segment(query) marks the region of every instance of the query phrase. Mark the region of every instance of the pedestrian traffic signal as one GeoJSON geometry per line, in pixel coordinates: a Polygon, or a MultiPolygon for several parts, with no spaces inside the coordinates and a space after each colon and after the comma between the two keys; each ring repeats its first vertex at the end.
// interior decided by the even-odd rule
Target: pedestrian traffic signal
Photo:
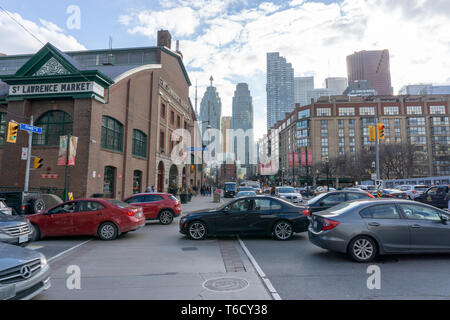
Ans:
{"type": "Polygon", "coordinates": [[[385,138],[385,127],[384,123],[379,123],[377,124],[378,134],[378,139],[380,140],[384,140],[385,138]]]}
{"type": "Polygon", "coordinates": [[[8,131],[7,138],[7,142],[12,143],[16,143],[17,139],[19,124],[13,121],[10,121],[8,125],[8,131]]]}
{"type": "Polygon", "coordinates": [[[33,167],[35,169],[39,169],[43,166],[42,161],[43,163],[43,159],[39,158],[34,158],[34,162],[33,167]]]}
{"type": "Polygon", "coordinates": [[[376,131],[375,126],[369,126],[369,141],[372,142],[376,141],[376,131]]]}

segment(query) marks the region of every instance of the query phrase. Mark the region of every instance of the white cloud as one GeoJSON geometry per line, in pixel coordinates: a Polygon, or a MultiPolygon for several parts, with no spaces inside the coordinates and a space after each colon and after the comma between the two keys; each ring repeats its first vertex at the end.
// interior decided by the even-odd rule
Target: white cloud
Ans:
{"type": "MultiPolygon", "coordinates": [[[[424,82],[448,82],[450,71],[450,62],[446,57],[450,56],[450,0],[345,0],[341,2],[328,4],[301,0],[294,0],[280,7],[267,1],[254,7],[243,7],[230,13],[226,10],[234,1],[227,1],[215,8],[209,7],[217,1],[211,0],[172,0],[173,9],[179,6],[194,8],[197,25],[195,32],[189,32],[186,40],[181,40],[181,47],[187,67],[196,71],[189,74],[192,80],[198,79],[201,86],[199,93],[200,99],[212,73],[224,106],[222,111],[226,115],[231,114],[231,101],[237,82],[248,82],[254,98],[255,110],[256,137],[262,136],[266,129],[261,123],[265,114],[266,52],[278,51],[292,63],[296,75],[315,74],[316,86],[321,87],[326,76],[346,76],[346,56],[356,51],[367,50],[389,49],[392,81],[396,92],[405,84],[424,82]]],[[[155,37],[156,31],[144,24],[133,31],[155,37]]],[[[178,35],[178,25],[173,26],[169,23],[163,26],[178,35]]]]}
{"type": "MultiPolygon", "coordinates": [[[[4,14],[0,14],[0,46],[2,53],[9,54],[27,54],[35,52],[41,48],[43,44],[37,40],[9,17],[4,14]]],[[[8,12],[12,17],[21,24],[41,41],[45,44],[45,43],[49,42],[64,51],[79,50],[87,49],[73,37],[65,34],[63,29],[51,22],[41,19],[39,24],[22,18],[19,14],[8,12]]]]}

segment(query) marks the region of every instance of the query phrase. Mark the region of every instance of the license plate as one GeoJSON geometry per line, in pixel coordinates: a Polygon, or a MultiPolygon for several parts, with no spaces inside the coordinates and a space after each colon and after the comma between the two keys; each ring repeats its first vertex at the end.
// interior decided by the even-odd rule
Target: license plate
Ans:
{"type": "Polygon", "coordinates": [[[27,234],[25,235],[19,236],[19,243],[23,243],[28,241],[28,236],[27,234]]]}

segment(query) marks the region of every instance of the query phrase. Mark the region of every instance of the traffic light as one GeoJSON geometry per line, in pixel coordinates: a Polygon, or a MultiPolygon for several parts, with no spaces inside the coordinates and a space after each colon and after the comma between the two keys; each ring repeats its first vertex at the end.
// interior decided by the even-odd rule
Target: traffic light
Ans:
{"type": "Polygon", "coordinates": [[[380,140],[384,140],[385,138],[385,127],[384,123],[379,123],[377,124],[378,134],[378,139],[380,140]]]}
{"type": "Polygon", "coordinates": [[[376,141],[376,131],[375,126],[369,126],[369,141],[372,142],[376,141]]]}
{"type": "Polygon", "coordinates": [[[19,124],[13,121],[10,121],[8,125],[8,131],[7,138],[7,142],[12,143],[16,143],[17,139],[19,124]]]}
{"type": "Polygon", "coordinates": [[[43,166],[42,161],[43,163],[43,159],[41,158],[36,158],[38,157],[34,158],[34,162],[33,167],[35,169],[39,169],[43,166]]]}

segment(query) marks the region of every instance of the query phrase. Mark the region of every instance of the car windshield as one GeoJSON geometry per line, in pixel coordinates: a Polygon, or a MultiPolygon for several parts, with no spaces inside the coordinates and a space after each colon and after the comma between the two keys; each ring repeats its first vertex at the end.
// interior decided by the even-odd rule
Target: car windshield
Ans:
{"type": "Polygon", "coordinates": [[[324,193],[320,194],[314,197],[307,201],[308,205],[312,204],[316,202],[320,199],[324,197],[326,194],[327,196],[327,193],[324,193]]]}
{"type": "Polygon", "coordinates": [[[249,187],[243,187],[239,188],[240,193],[242,191],[253,191],[253,188],[249,187]]]}
{"type": "Polygon", "coordinates": [[[239,196],[251,196],[255,195],[255,192],[247,191],[243,192],[240,192],[236,195],[239,196]]]}
{"type": "Polygon", "coordinates": [[[278,191],[278,193],[297,193],[295,189],[293,188],[279,188],[278,191]]]}
{"type": "Polygon", "coordinates": [[[236,190],[236,184],[234,183],[230,183],[228,184],[229,183],[225,184],[225,190],[229,190],[233,191],[236,190]]]}
{"type": "Polygon", "coordinates": [[[111,204],[120,208],[124,208],[131,207],[131,205],[125,202],[117,200],[107,200],[107,202],[111,204]]]}

